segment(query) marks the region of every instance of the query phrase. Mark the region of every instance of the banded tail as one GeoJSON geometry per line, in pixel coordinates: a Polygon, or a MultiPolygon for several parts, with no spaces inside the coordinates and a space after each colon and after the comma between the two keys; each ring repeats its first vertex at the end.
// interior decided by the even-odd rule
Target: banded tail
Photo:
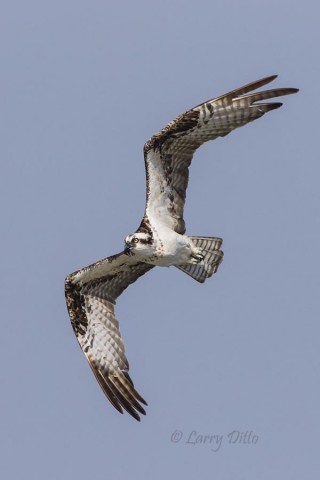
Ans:
{"type": "Polygon", "coordinates": [[[221,238],[215,237],[189,237],[195,246],[201,249],[205,257],[197,264],[193,264],[179,265],[175,266],[202,284],[207,278],[210,278],[213,274],[217,272],[219,266],[222,261],[223,257],[223,253],[220,249],[223,241],[221,238]]]}

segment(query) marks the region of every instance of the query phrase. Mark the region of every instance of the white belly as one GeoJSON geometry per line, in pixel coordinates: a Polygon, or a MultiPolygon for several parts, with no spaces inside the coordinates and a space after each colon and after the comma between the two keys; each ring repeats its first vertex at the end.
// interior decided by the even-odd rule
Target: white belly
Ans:
{"type": "Polygon", "coordinates": [[[159,229],[157,229],[155,237],[155,250],[153,258],[150,258],[148,262],[159,266],[163,266],[180,265],[189,263],[192,250],[188,236],[178,234],[172,230],[166,227],[159,229]]]}

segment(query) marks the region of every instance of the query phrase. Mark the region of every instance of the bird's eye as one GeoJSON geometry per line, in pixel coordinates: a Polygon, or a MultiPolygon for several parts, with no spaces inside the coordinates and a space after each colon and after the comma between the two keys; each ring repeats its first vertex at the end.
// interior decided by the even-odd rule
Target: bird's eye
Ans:
{"type": "Polygon", "coordinates": [[[133,243],[138,243],[139,241],[140,240],[136,237],[133,238],[133,243]]]}

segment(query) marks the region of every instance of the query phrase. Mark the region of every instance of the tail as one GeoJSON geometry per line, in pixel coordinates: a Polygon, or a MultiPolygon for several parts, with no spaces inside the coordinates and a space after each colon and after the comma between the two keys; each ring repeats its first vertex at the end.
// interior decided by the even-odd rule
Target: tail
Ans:
{"type": "Polygon", "coordinates": [[[194,245],[202,250],[204,257],[198,264],[190,264],[180,265],[176,267],[178,268],[186,273],[199,282],[202,283],[208,278],[210,278],[213,274],[217,272],[219,266],[222,261],[223,257],[223,253],[220,249],[223,241],[221,238],[213,237],[189,237],[194,245]]]}

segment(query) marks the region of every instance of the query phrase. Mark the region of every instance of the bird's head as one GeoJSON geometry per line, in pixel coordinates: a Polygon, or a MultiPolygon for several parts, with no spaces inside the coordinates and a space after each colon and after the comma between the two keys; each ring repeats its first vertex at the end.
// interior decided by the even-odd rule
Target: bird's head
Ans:
{"type": "Polygon", "coordinates": [[[150,250],[150,246],[152,242],[152,238],[149,234],[140,232],[136,232],[136,233],[128,235],[125,239],[125,248],[124,250],[127,255],[140,254],[148,253],[150,250]]]}

